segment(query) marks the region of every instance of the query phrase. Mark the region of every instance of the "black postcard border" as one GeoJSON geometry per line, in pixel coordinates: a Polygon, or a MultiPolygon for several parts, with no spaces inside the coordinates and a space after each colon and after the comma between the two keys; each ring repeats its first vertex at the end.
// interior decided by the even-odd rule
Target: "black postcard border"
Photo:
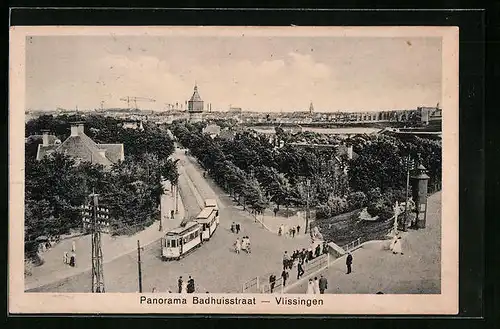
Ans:
{"type": "MultiPolygon", "coordinates": [[[[225,9],[221,10],[209,9],[205,10],[185,9],[181,10],[141,9],[43,9],[15,8],[10,11],[10,26],[65,25],[122,25],[133,26],[156,25],[222,25],[287,26],[291,25],[304,26],[391,26],[395,25],[414,26],[459,26],[460,30],[460,111],[459,115],[460,133],[460,160],[459,173],[460,205],[459,209],[460,219],[459,314],[453,317],[478,318],[484,316],[485,279],[484,216],[485,183],[484,174],[484,131],[485,57],[485,28],[486,12],[481,10],[309,10],[225,9]]],[[[216,318],[233,317],[244,318],[248,316],[225,314],[203,315],[186,314],[182,315],[117,315],[101,315],[112,319],[114,325],[118,325],[119,318],[130,317],[150,318],[165,317],[172,319],[177,318],[216,318]]],[[[319,316],[291,315],[270,315],[260,314],[247,317],[280,318],[395,318],[391,316],[349,316],[323,315],[319,316]]],[[[44,319],[37,320],[37,324],[45,323],[46,318],[53,315],[35,315],[44,319]]],[[[397,316],[397,318],[416,318],[421,316],[397,316]]],[[[449,316],[424,316],[439,319],[449,316]]]]}

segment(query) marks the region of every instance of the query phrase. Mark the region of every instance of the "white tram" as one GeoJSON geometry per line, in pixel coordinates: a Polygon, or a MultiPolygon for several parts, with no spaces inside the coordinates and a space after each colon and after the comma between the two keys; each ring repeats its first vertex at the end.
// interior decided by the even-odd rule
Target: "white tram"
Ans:
{"type": "Polygon", "coordinates": [[[203,241],[209,240],[216,230],[219,224],[219,211],[214,207],[205,207],[194,220],[202,226],[202,237],[203,241]]]}
{"type": "Polygon", "coordinates": [[[202,226],[196,222],[188,222],[185,226],[176,228],[166,233],[165,237],[161,239],[161,252],[163,260],[175,259],[178,260],[202,244],[202,226]]]}
{"type": "Polygon", "coordinates": [[[212,207],[216,209],[217,210],[219,209],[217,203],[215,199],[205,199],[204,204],[205,202],[205,207],[212,207]]]}

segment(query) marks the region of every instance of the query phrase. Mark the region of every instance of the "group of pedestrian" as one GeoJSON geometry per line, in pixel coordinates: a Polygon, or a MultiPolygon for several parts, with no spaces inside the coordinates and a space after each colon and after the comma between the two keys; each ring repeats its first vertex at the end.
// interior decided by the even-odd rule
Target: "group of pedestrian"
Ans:
{"type": "Polygon", "coordinates": [[[72,267],[75,267],[76,265],[76,245],[74,240],[72,243],[71,255],[70,257],[68,252],[64,252],[63,257],[63,262],[64,264],[68,264],[72,267]]]}
{"type": "Polygon", "coordinates": [[[244,236],[241,240],[241,242],[239,238],[237,238],[234,244],[235,251],[238,255],[242,249],[243,250],[248,253],[251,253],[250,240],[248,236],[244,236]]]}
{"type": "Polygon", "coordinates": [[[184,281],[183,280],[181,275],[178,280],[178,293],[194,293],[195,291],[195,283],[194,279],[190,276],[189,277],[187,281],[188,282],[184,281]]]}
{"type": "Polygon", "coordinates": [[[325,291],[328,287],[328,282],[326,278],[321,275],[319,281],[317,277],[314,277],[314,280],[311,278],[308,283],[307,290],[306,294],[324,294],[325,291]]]}
{"type": "Polygon", "coordinates": [[[238,223],[233,222],[231,225],[231,229],[230,227],[232,233],[239,234],[239,233],[241,229],[240,224],[238,223]]]}
{"type": "Polygon", "coordinates": [[[287,235],[293,238],[300,233],[300,225],[294,226],[288,229],[288,232],[285,232],[285,228],[283,224],[279,226],[278,231],[278,236],[287,235]]]}

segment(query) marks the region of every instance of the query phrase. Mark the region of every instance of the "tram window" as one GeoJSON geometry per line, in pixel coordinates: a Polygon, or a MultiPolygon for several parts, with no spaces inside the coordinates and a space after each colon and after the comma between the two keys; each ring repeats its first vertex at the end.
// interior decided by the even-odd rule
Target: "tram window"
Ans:
{"type": "Polygon", "coordinates": [[[171,247],[176,247],[176,240],[171,240],[171,244],[170,242],[171,247]]]}

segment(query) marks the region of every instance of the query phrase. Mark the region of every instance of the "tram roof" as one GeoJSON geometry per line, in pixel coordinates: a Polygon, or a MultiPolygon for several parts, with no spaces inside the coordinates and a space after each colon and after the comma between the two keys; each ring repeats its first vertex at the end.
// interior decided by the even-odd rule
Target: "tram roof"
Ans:
{"type": "Polygon", "coordinates": [[[205,205],[208,207],[213,207],[217,206],[217,203],[215,199],[206,199],[205,201],[205,205]]]}
{"type": "Polygon", "coordinates": [[[212,207],[205,207],[198,215],[195,220],[206,219],[211,215],[211,213],[215,211],[216,210],[212,207]]]}
{"type": "Polygon", "coordinates": [[[185,233],[186,231],[190,230],[199,224],[195,222],[189,222],[183,227],[181,226],[173,229],[167,232],[167,235],[172,235],[185,233]]]}

